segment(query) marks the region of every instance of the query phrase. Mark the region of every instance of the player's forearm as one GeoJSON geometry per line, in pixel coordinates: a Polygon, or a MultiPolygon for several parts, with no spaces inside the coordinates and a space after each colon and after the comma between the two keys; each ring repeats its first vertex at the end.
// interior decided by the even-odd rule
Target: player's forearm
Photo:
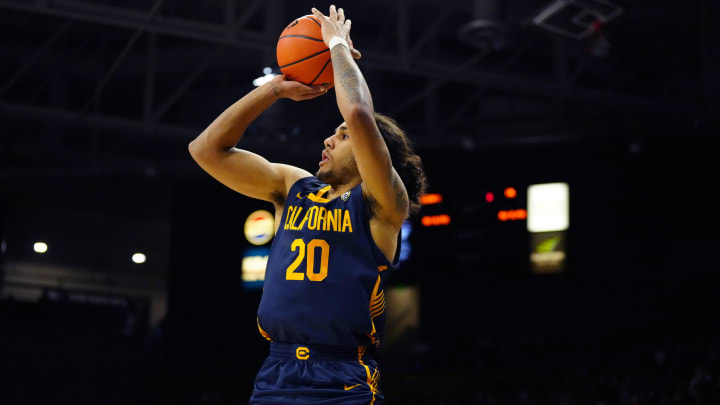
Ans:
{"type": "Polygon", "coordinates": [[[370,92],[366,82],[359,68],[353,59],[348,48],[342,45],[335,45],[331,51],[331,56],[333,65],[336,96],[339,109],[344,118],[351,117],[356,110],[363,110],[372,114],[373,108],[373,104],[370,92]]]}
{"type": "Polygon", "coordinates": [[[248,126],[252,122],[278,99],[278,93],[273,89],[274,83],[268,83],[255,89],[230,106],[211,123],[191,144],[191,149],[209,149],[213,151],[227,151],[237,144],[248,126]]]}

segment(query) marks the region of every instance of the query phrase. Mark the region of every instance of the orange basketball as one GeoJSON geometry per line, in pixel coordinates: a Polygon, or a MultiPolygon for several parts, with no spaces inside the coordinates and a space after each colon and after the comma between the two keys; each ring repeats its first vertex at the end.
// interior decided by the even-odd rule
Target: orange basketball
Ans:
{"type": "Polygon", "coordinates": [[[276,50],[278,64],[282,73],[289,79],[310,85],[328,83],[328,88],[333,86],[333,71],[329,49],[324,43],[322,38],[320,21],[314,15],[306,15],[291,22],[282,32],[278,41],[276,50]]]}

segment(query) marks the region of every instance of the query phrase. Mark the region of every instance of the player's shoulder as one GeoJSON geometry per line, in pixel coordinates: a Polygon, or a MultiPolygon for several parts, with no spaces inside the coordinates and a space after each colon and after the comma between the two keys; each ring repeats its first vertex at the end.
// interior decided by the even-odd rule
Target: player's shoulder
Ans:
{"type": "Polygon", "coordinates": [[[276,173],[279,173],[282,178],[282,188],[279,188],[272,193],[271,199],[277,209],[282,209],[287,200],[287,197],[292,187],[301,180],[306,178],[313,177],[308,171],[291,165],[279,163],[272,163],[276,173]]]}
{"type": "Polygon", "coordinates": [[[283,177],[285,186],[284,192],[285,196],[290,190],[298,181],[307,178],[315,177],[306,170],[292,165],[276,163],[276,167],[278,171],[279,170],[283,177]]]}

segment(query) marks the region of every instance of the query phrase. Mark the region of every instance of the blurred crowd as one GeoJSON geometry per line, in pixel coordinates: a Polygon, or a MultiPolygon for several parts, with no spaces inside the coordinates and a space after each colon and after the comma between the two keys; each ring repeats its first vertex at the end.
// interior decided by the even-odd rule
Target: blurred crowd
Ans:
{"type": "Polygon", "coordinates": [[[413,351],[395,358],[386,353],[384,390],[393,403],[436,404],[529,405],[589,405],[690,404],[701,405],[720,404],[720,334],[707,330],[699,332],[652,328],[628,333],[617,333],[602,337],[579,340],[575,337],[537,335],[507,339],[460,339],[452,344],[436,346],[415,343],[413,351]]]}
{"type": "MultiPolygon", "coordinates": [[[[595,337],[534,333],[511,338],[483,337],[479,333],[451,336],[436,343],[428,343],[418,334],[378,352],[376,356],[381,365],[382,387],[387,404],[574,405],[630,405],[651,404],[720,405],[720,332],[708,327],[693,331],[669,325],[628,331],[618,331],[595,337]]],[[[3,360],[0,369],[5,377],[2,404],[62,403],[125,404],[247,404],[255,373],[264,354],[233,366],[192,363],[184,365],[182,357],[169,359],[164,341],[167,332],[165,321],[151,329],[135,328],[138,316],[136,306],[89,307],[81,304],[53,303],[21,304],[5,301],[0,302],[0,318],[3,360]]]]}

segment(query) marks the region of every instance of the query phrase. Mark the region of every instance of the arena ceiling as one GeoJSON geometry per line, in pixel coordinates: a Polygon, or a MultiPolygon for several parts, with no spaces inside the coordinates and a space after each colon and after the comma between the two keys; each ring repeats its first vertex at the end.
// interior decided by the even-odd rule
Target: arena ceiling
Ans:
{"type": "MultiPolygon", "coordinates": [[[[477,46],[460,40],[458,30],[487,13],[488,1],[368,0],[339,3],[353,21],[353,40],[364,56],[359,63],[370,85],[377,110],[393,115],[413,136],[419,148],[478,147],[485,145],[562,141],[601,137],[717,129],[718,95],[718,3],[711,0],[680,2],[670,0],[617,2],[622,11],[591,37],[579,41],[539,27],[532,20],[557,1],[551,0],[502,1],[505,10],[493,15],[507,33],[477,46]]],[[[0,179],[5,183],[66,176],[87,176],[184,170],[191,167],[185,148],[188,142],[227,106],[247,92],[266,65],[278,70],[274,53],[278,35],[292,19],[308,13],[311,6],[327,10],[328,2],[265,0],[153,0],[0,0],[0,163],[0,179]]],[[[279,102],[249,129],[243,145],[278,156],[317,153],[319,143],[340,121],[333,94],[308,103],[279,102]]],[[[579,7],[603,0],[565,0],[579,7]]]]}

